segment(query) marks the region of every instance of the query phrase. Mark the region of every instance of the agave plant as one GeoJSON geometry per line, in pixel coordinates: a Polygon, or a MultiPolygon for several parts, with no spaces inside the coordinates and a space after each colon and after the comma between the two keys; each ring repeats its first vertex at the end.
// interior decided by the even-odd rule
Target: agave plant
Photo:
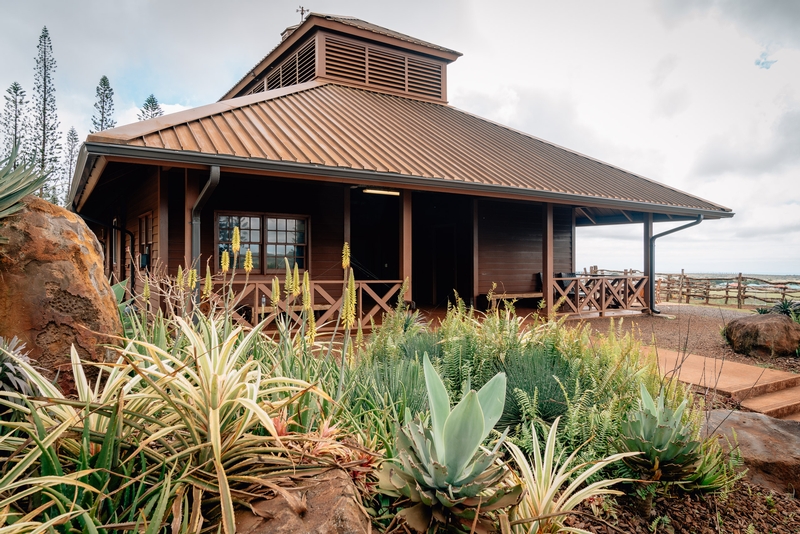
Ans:
{"type": "MultiPolygon", "coordinates": [[[[682,422],[683,415],[687,405],[686,399],[674,410],[665,406],[663,389],[655,401],[642,383],[639,408],[629,413],[622,425],[620,437],[615,445],[620,452],[639,452],[643,454],[625,458],[624,462],[640,479],[650,482],[674,482],[684,480],[696,472],[701,460],[700,441],[693,438],[694,432],[691,424],[682,422]]],[[[645,515],[649,515],[654,491],[650,490],[645,493],[645,502],[642,510],[645,515]]]]}
{"type": "Polygon", "coordinates": [[[484,514],[518,503],[522,489],[520,485],[500,485],[509,472],[498,460],[500,454],[499,449],[505,438],[505,432],[491,451],[480,447],[502,414],[505,398],[506,378],[504,374],[498,374],[477,392],[473,390],[467,393],[451,412],[449,396],[441,379],[425,353],[423,364],[431,416],[431,428],[418,417],[412,421],[409,413],[406,417],[406,424],[398,431],[397,455],[394,463],[385,463],[380,474],[380,487],[386,494],[405,497],[416,504],[400,511],[396,517],[405,520],[407,525],[417,532],[489,532],[494,525],[484,514]]]}
{"type": "Polygon", "coordinates": [[[584,482],[614,462],[640,454],[633,452],[616,454],[595,462],[573,465],[578,455],[577,449],[564,461],[562,455],[556,456],[559,417],[554,422],[550,430],[543,455],[540,449],[536,428],[532,426],[533,453],[534,464],[530,465],[526,456],[517,446],[510,442],[506,444],[517,466],[519,475],[514,475],[526,490],[521,502],[512,510],[510,525],[516,534],[547,534],[563,532],[591,534],[584,530],[564,526],[564,520],[569,512],[582,502],[590,498],[602,495],[621,495],[622,492],[609,488],[613,485],[631,480],[622,478],[600,480],[585,486],[584,482]]]}

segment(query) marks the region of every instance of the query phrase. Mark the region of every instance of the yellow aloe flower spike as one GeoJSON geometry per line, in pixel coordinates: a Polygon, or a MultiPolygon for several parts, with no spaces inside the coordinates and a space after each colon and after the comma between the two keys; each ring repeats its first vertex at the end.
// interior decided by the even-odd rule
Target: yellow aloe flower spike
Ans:
{"type": "Polygon", "coordinates": [[[192,269],[189,271],[188,278],[188,285],[191,290],[194,290],[197,284],[198,276],[196,269],[192,269]]]}
{"type": "Polygon", "coordinates": [[[342,266],[345,270],[350,267],[350,247],[348,242],[345,242],[343,247],[342,256],[342,266]]]}
{"type": "Polygon", "coordinates": [[[224,250],[221,255],[221,269],[223,273],[225,273],[229,270],[230,266],[230,259],[229,254],[227,250],[224,250]]]}
{"type": "Polygon", "coordinates": [[[292,287],[293,281],[293,277],[291,269],[287,258],[284,258],[285,266],[285,278],[284,287],[287,299],[294,294],[294,288],[292,287]]]}
{"type": "Polygon", "coordinates": [[[143,290],[143,298],[145,302],[149,301],[151,296],[151,292],[148,279],[145,279],[145,282],[143,290]]]}
{"type": "Polygon", "coordinates": [[[234,254],[238,254],[240,247],[240,231],[238,226],[233,228],[232,246],[232,250],[234,254]]]}
{"type": "Polygon", "coordinates": [[[278,304],[280,300],[280,292],[281,294],[280,283],[278,278],[279,277],[275,276],[272,281],[271,303],[273,307],[277,309],[278,304]]]}
{"type": "Polygon", "coordinates": [[[358,322],[357,332],[356,339],[356,347],[359,351],[360,350],[363,344],[364,340],[363,332],[362,323],[361,319],[359,317],[358,322]]]}
{"type": "Polygon", "coordinates": [[[253,268],[253,264],[252,253],[250,249],[249,248],[246,252],[244,264],[244,269],[247,274],[251,272],[253,268]]]}
{"type": "Polygon", "coordinates": [[[294,266],[292,282],[292,296],[296,297],[301,294],[301,290],[298,267],[297,263],[295,263],[294,266]]]}
{"type": "Polygon", "coordinates": [[[183,288],[184,284],[184,275],[183,270],[181,265],[178,266],[178,267],[176,279],[176,283],[178,287],[183,288]]]}
{"type": "Polygon", "coordinates": [[[355,322],[356,300],[356,291],[354,277],[352,270],[351,270],[348,284],[345,296],[345,301],[343,322],[346,330],[350,330],[355,322]]]}
{"type": "Polygon", "coordinates": [[[202,292],[202,298],[207,299],[211,296],[213,289],[213,283],[210,271],[209,265],[207,264],[205,277],[204,284],[202,292]]]}

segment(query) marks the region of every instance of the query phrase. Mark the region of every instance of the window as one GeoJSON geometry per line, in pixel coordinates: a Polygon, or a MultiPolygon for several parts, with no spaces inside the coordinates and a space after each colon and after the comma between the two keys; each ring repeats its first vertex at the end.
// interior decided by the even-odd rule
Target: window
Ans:
{"type": "Polygon", "coordinates": [[[148,269],[151,267],[153,242],[153,220],[152,213],[148,213],[139,217],[139,267],[142,269],[148,269]]]}
{"type": "Polygon", "coordinates": [[[299,269],[307,268],[307,218],[271,215],[241,214],[217,214],[217,266],[223,251],[227,250],[233,261],[232,242],[234,228],[238,226],[240,231],[240,250],[235,268],[243,269],[247,250],[251,251],[254,273],[262,273],[272,270],[284,269],[284,258],[288,259],[290,267],[297,263],[299,269]]]}

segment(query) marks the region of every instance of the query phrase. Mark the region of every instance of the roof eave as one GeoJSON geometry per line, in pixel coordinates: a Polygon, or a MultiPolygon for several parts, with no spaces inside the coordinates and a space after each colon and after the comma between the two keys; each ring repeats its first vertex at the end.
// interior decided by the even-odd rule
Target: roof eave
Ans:
{"type": "MultiPolygon", "coordinates": [[[[144,162],[156,160],[160,162],[175,164],[213,165],[237,169],[274,172],[290,176],[297,175],[326,177],[356,183],[382,182],[404,187],[433,187],[438,189],[473,193],[477,195],[501,196],[505,195],[509,198],[528,198],[532,200],[549,201],[584,206],[612,207],[621,209],[695,217],[700,214],[709,219],[734,217],[734,213],[728,208],[721,207],[717,210],[668,205],[631,200],[606,198],[568,193],[518,188],[518,187],[431,178],[410,175],[301,163],[266,160],[227,155],[182,151],[136,146],[92,142],[88,141],[83,145],[87,152],[86,163],[104,155],[140,159],[144,162]]],[[[82,203],[90,195],[95,184],[88,181],[88,173],[91,169],[85,170],[78,165],[76,175],[86,176],[76,188],[72,198],[80,198],[82,203]]]]}

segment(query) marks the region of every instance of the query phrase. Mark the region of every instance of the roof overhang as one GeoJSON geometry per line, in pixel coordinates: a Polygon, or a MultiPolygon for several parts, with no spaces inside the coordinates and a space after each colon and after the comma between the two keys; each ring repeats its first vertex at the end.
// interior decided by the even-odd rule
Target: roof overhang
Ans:
{"type": "Polygon", "coordinates": [[[80,211],[97,184],[107,162],[118,160],[153,165],[166,165],[192,167],[204,167],[219,166],[223,172],[258,174],[299,179],[308,179],[353,184],[394,186],[399,188],[445,192],[517,200],[559,203],[588,208],[577,219],[578,226],[597,224],[621,224],[637,222],[637,213],[651,213],[664,215],[663,220],[684,220],[702,215],[706,219],[730,218],[735,214],[731,211],[711,210],[619,199],[615,199],[491,184],[470,182],[313,164],[277,161],[225,155],[86,141],[81,149],[68,203],[74,211],[80,211]],[[591,207],[619,210],[620,216],[591,218],[591,207]]]}

